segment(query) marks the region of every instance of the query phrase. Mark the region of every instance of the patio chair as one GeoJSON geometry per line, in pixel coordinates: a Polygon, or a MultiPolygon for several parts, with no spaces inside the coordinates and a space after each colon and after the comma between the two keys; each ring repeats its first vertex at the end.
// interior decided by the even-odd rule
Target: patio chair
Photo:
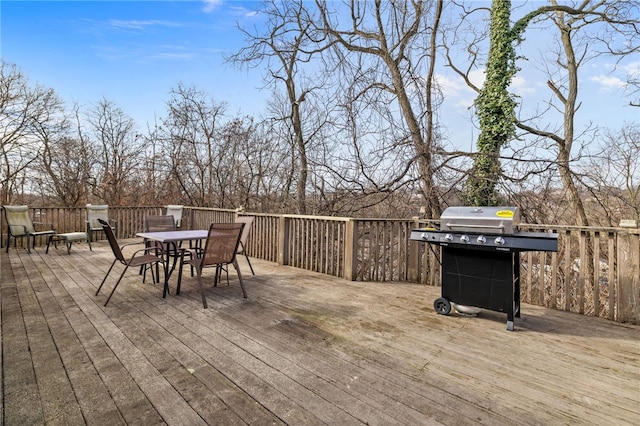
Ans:
{"type": "MultiPolygon", "coordinates": [[[[153,232],[176,231],[176,223],[173,215],[150,215],[145,217],[144,224],[144,232],[153,232]]],[[[165,256],[174,258],[172,269],[173,270],[180,255],[175,244],[163,247],[165,251],[165,256]]],[[[144,274],[143,281],[144,283],[146,279],[146,265],[142,265],[140,272],[144,274]]],[[[147,246],[155,245],[158,246],[162,246],[162,244],[158,242],[154,242],[154,244],[146,240],[147,246]]],[[[156,265],[156,271],[158,271],[158,265],[156,265]]]]}
{"type": "Polygon", "coordinates": [[[197,253],[186,249],[182,250],[183,254],[187,252],[191,252],[191,259],[187,259],[183,258],[180,263],[176,294],[180,293],[183,266],[187,264],[192,266],[196,269],[198,282],[201,292],[203,307],[207,309],[207,305],[202,276],[202,270],[206,267],[215,267],[214,286],[217,285],[221,271],[229,265],[232,264],[236,270],[244,298],[248,297],[243,282],[242,277],[237,260],[237,252],[240,239],[245,223],[212,223],[209,230],[204,249],[197,253]]]}
{"type": "Polygon", "coordinates": [[[108,223],[116,235],[117,233],[117,220],[109,218],[109,214],[108,205],[98,205],[86,204],[87,216],[86,223],[87,231],[87,235],[89,239],[89,243],[93,241],[93,233],[98,232],[103,232],[103,227],[100,221],[104,221],[108,223]]]}
{"type": "Polygon", "coordinates": [[[246,259],[251,271],[253,275],[256,275],[254,271],[248,256],[246,252],[246,245],[255,217],[253,216],[240,216],[234,221],[237,223],[245,223],[241,237],[240,243],[238,249],[238,254],[244,255],[246,259]]]}
{"type": "MultiPolygon", "coordinates": [[[[104,304],[105,308],[126,272],[129,267],[136,267],[146,265],[152,266],[160,263],[164,264],[163,248],[154,246],[148,247],[144,247],[135,251],[128,259],[123,254],[123,248],[134,245],[145,244],[144,242],[139,242],[129,243],[119,246],[112,228],[110,224],[102,219],[98,219],[109,242],[115,258],[97,290],[95,295],[97,296],[114,266],[118,261],[125,267],[104,304]]],[[[157,278],[159,282],[159,276],[154,275],[152,267],[152,278],[155,285],[157,278]]]]}
{"type": "Polygon", "coordinates": [[[145,232],[152,232],[175,231],[176,229],[176,222],[174,216],[170,215],[150,215],[145,217],[144,224],[145,232]]]}
{"type": "Polygon", "coordinates": [[[44,230],[45,224],[42,222],[33,222],[29,214],[29,207],[26,205],[21,205],[17,206],[3,206],[4,211],[7,224],[7,246],[6,251],[8,254],[10,243],[10,238],[14,237],[14,246],[17,246],[17,239],[26,237],[27,241],[26,247],[29,254],[31,253],[31,247],[35,248],[35,241],[37,236],[47,235],[50,236],[55,234],[55,230],[52,223],[44,230]]]}
{"type": "Polygon", "coordinates": [[[174,217],[175,221],[175,225],[176,229],[181,227],[181,222],[183,210],[183,205],[167,205],[166,208],[166,215],[170,215],[174,217]]]}

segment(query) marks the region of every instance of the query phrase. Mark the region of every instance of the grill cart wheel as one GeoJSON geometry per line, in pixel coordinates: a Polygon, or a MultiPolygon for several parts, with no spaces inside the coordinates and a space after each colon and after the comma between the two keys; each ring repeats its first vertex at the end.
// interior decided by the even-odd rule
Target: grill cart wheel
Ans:
{"type": "Polygon", "coordinates": [[[449,301],[445,298],[441,297],[434,301],[434,308],[438,314],[444,315],[448,315],[450,313],[451,309],[451,305],[449,301]]]}

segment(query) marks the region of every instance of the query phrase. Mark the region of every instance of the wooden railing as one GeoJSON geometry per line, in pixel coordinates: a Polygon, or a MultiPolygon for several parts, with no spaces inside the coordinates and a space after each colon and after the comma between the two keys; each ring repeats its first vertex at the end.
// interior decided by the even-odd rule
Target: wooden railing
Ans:
{"type": "MultiPolygon", "coordinates": [[[[393,281],[412,282],[440,286],[439,247],[408,240],[411,230],[425,226],[428,221],[421,219],[366,219],[291,215],[257,214],[231,210],[185,207],[182,222],[183,229],[203,229],[213,222],[233,222],[238,215],[250,215],[255,217],[246,251],[251,256],[282,264],[358,281],[393,281]]],[[[519,224],[522,231],[559,232],[559,251],[555,253],[528,252],[521,254],[521,295],[524,302],[624,322],[640,323],[640,229],[631,229],[519,224]]],[[[85,230],[85,208],[35,208],[31,211],[35,220],[53,223],[58,233],[85,230]]],[[[118,221],[118,238],[131,238],[143,229],[144,216],[163,213],[163,206],[150,207],[110,207],[110,216],[118,221]]],[[[0,229],[3,244],[6,244],[6,225],[3,214],[0,229]]]]}

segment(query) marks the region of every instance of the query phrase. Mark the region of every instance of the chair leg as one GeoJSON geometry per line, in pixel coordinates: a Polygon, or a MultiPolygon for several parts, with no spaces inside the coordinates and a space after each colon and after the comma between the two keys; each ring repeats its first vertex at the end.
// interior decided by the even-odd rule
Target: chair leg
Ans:
{"type": "Polygon", "coordinates": [[[153,284],[159,283],[159,268],[157,262],[156,264],[156,273],[155,277],[157,277],[157,281],[154,277],[153,264],[145,264],[140,266],[139,276],[140,275],[144,276],[143,277],[142,283],[146,283],[146,277],[147,269],[151,270],[153,284]]]}
{"type": "Polygon", "coordinates": [[[113,288],[104,305],[106,307],[108,303],[113,295],[116,289],[121,281],[129,266],[130,265],[126,265],[124,269],[113,288]]]}
{"type": "MultiPolygon", "coordinates": [[[[182,278],[184,263],[185,252],[184,250],[181,254],[180,259],[180,267],[178,273],[178,277],[176,291],[176,295],[180,295],[181,283],[182,278]]],[[[193,266],[194,265],[190,264],[191,272],[192,277],[193,275],[193,266]]]]}
{"type": "Polygon", "coordinates": [[[46,249],[45,254],[49,254],[48,253],[50,246],[51,243],[54,236],[55,235],[50,235],[48,238],[47,245],[46,249]]]}
{"type": "MultiPolygon", "coordinates": [[[[149,265],[152,267],[148,268],[151,270],[152,280],[153,285],[155,286],[155,285],[160,283],[160,278],[159,272],[156,272],[156,274],[154,274],[153,267],[153,265],[149,265]]],[[[145,274],[146,277],[146,272],[145,274]]],[[[144,270],[146,271],[146,269],[144,270]]],[[[143,281],[144,283],[144,280],[143,281]]]]}
{"type": "Polygon", "coordinates": [[[118,259],[114,260],[105,276],[102,281],[95,294],[97,296],[99,293],[108,276],[113,268],[117,261],[117,260],[118,259]]]}
{"type": "Polygon", "coordinates": [[[181,286],[182,274],[183,266],[181,262],[180,268],[178,272],[178,276],[176,288],[176,295],[179,295],[180,293],[181,286]]]}
{"type": "Polygon", "coordinates": [[[246,253],[244,254],[248,264],[252,273],[252,275],[255,275],[255,273],[253,269],[252,265],[247,254],[246,253]]]}
{"type": "Polygon", "coordinates": [[[168,256],[172,258],[172,263],[170,267],[170,273],[171,275],[174,271],[177,265],[178,257],[178,245],[175,243],[169,243],[164,247],[167,252],[168,256]],[[170,254],[173,253],[173,255],[170,254]]]}
{"type": "MultiPolygon", "coordinates": [[[[150,265],[145,264],[144,265],[140,265],[139,275],[143,275],[143,279],[142,282],[145,283],[146,283],[146,273],[149,266],[150,265]]],[[[145,241],[145,247],[149,247],[149,244],[151,244],[147,241],[145,241]]]]}
{"type": "Polygon", "coordinates": [[[214,278],[214,287],[217,287],[217,285],[220,280],[221,271],[221,267],[220,265],[216,265],[215,273],[214,278]]]}
{"type": "Polygon", "coordinates": [[[252,266],[249,258],[246,252],[246,250],[244,244],[241,242],[240,241],[241,252],[245,257],[248,264],[252,273],[252,275],[255,275],[255,273],[252,266]]]}
{"type": "Polygon", "coordinates": [[[242,277],[238,263],[236,258],[234,258],[233,265],[236,270],[240,284],[242,290],[243,296],[246,300],[247,297],[247,294],[244,286],[242,277]]]}
{"type": "Polygon", "coordinates": [[[159,269],[160,268],[156,267],[155,276],[156,278],[157,276],[157,282],[154,276],[154,270],[153,265],[149,264],[141,265],[141,269],[139,273],[143,276],[143,278],[142,282],[146,284],[146,276],[147,270],[150,270],[151,272],[152,277],[152,281],[155,286],[159,281],[159,269]]]}
{"type": "Polygon", "coordinates": [[[198,281],[200,287],[203,306],[206,309],[208,306],[206,300],[205,292],[202,277],[202,268],[198,267],[199,268],[196,268],[197,273],[198,281]]]}

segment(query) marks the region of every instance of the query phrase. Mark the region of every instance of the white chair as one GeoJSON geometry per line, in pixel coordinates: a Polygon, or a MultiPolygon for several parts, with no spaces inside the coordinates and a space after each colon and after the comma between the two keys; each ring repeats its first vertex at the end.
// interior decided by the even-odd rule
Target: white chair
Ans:
{"type": "Polygon", "coordinates": [[[166,208],[166,215],[170,215],[174,217],[175,224],[176,228],[180,228],[181,226],[181,222],[183,210],[183,205],[167,205],[166,208]]]}
{"type": "Polygon", "coordinates": [[[86,204],[87,218],[86,222],[87,228],[86,232],[90,243],[94,241],[93,236],[93,232],[103,232],[103,227],[100,221],[101,220],[108,223],[111,227],[115,235],[117,235],[117,220],[109,218],[109,205],[98,205],[86,204]]]}
{"type": "Polygon", "coordinates": [[[45,228],[45,223],[39,222],[33,222],[29,214],[29,207],[26,205],[19,206],[3,206],[4,211],[7,224],[7,244],[6,251],[9,252],[10,238],[14,237],[14,245],[17,245],[17,238],[26,238],[27,242],[27,252],[31,254],[31,247],[35,247],[36,237],[45,235],[50,236],[55,234],[53,223],[47,224],[51,226],[45,228]],[[36,225],[39,225],[40,230],[36,230],[36,225]]]}

